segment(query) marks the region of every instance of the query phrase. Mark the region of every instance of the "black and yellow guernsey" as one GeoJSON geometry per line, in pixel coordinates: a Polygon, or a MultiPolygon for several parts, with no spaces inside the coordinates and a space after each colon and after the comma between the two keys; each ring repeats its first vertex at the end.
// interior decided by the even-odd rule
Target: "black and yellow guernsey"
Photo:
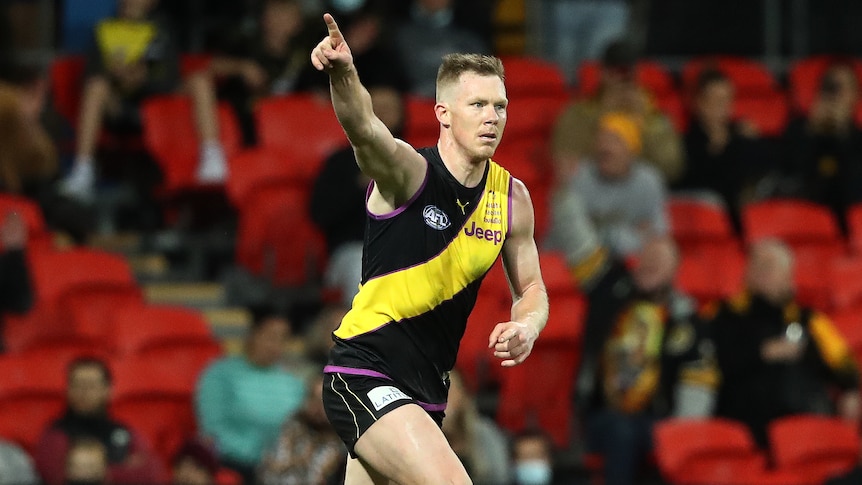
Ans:
{"type": "Polygon", "coordinates": [[[489,159],[482,180],[476,187],[468,188],[459,183],[442,163],[437,147],[418,150],[428,163],[425,179],[420,189],[405,205],[386,215],[368,214],[362,264],[362,283],[350,310],[334,333],[335,344],[326,371],[387,378],[396,382],[428,411],[445,410],[447,373],[453,368],[468,317],[475,303],[481,282],[498,257],[510,227],[512,178],[508,171],[489,159]]]}

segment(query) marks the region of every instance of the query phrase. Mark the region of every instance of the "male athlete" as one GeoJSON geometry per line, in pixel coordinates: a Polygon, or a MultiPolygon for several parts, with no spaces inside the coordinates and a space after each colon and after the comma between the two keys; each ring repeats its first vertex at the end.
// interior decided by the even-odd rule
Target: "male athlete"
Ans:
{"type": "Polygon", "coordinates": [[[329,74],[333,108],[354,150],[360,169],[373,180],[368,192],[362,283],[351,309],[334,333],[335,344],[325,371],[324,400],[327,415],[350,451],[346,477],[347,484],[468,484],[471,480],[440,430],[448,392],[448,373],[454,365],[459,344],[482,279],[501,253],[513,296],[511,321],[497,324],[489,336],[489,345],[505,367],[521,364],[526,359],[547,319],[548,303],[533,235],[534,215],[528,191],[522,183],[490,159],[501,139],[506,120],[507,101],[501,61],[489,56],[457,54],[446,56],[438,73],[435,112],[441,128],[438,146],[417,150],[392,135],[373,112],[370,96],[360,82],[350,50],[331,15],[324,14],[329,34],[312,50],[311,61],[316,68],[329,74]]]}

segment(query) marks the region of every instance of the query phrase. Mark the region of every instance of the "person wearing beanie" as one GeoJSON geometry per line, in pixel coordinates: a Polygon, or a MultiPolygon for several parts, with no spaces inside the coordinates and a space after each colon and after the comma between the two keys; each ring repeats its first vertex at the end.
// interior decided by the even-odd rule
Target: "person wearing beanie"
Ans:
{"type": "MultiPolygon", "coordinates": [[[[643,148],[643,139],[640,120],[623,112],[610,112],[599,118],[595,157],[580,164],[574,176],[563,182],[558,191],[573,191],[580,194],[586,202],[588,214],[596,228],[602,243],[617,255],[626,257],[640,250],[643,239],[667,234],[669,227],[666,211],[666,194],[661,175],[654,167],[642,162],[639,156],[643,148]]],[[[552,225],[548,245],[553,247],[561,229],[552,225]]]]}

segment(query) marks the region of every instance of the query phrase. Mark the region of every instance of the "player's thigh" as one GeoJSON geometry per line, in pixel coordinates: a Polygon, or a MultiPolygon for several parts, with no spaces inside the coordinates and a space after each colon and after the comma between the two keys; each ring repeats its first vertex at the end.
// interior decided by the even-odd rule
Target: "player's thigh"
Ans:
{"type": "Polygon", "coordinates": [[[391,482],[384,476],[369,466],[367,466],[358,459],[348,457],[344,485],[389,485],[391,482]]]}
{"type": "Polygon", "coordinates": [[[452,450],[437,423],[421,408],[415,404],[407,404],[390,411],[374,423],[356,442],[355,451],[361,460],[396,483],[405,484],[444,484],[459,485],[472,483],[459,459],[452,450]]]}

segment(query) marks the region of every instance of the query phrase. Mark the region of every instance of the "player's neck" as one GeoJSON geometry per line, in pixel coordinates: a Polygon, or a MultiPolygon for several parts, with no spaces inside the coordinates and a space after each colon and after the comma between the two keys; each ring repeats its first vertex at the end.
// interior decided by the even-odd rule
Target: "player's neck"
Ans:
{"type": "Polygon", "coordinates": [[[439,153],[444,165],[456,180],[466,187],[470,188],[475,187],[481,182],[484,175],[487,158],[476,159],[469,156],[453,142],[441,136],[438,146],[439,153]]]}

